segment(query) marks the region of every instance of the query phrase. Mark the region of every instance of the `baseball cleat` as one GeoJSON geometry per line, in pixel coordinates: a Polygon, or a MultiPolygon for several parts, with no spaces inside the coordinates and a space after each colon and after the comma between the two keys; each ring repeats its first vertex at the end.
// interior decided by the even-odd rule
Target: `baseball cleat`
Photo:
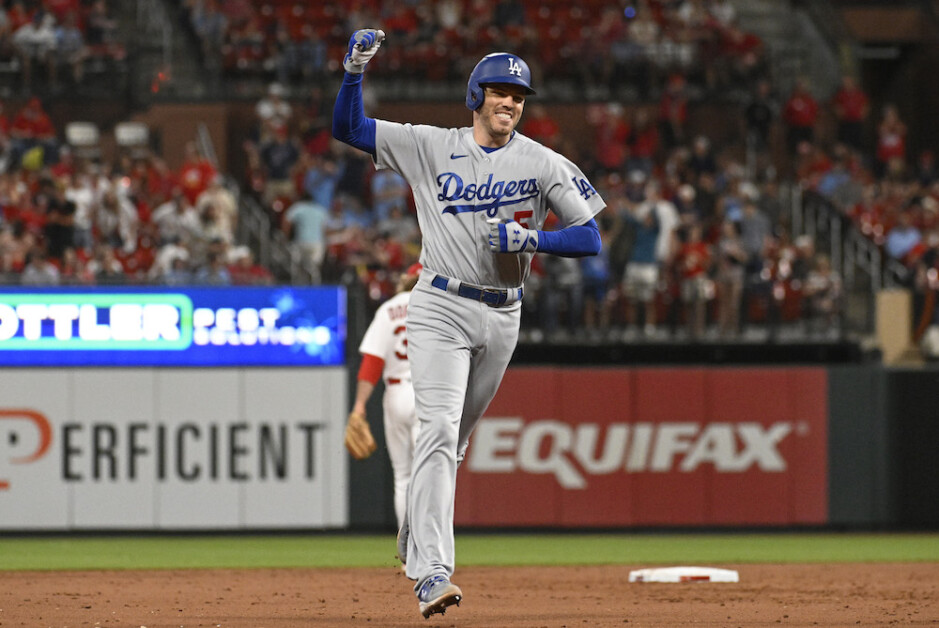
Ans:
{"type": "Polygon", "coordinates": [[[460,588],[452,583],[444,576],[438,575],[427,580],[421,588],[418,595],[420,611],[425,619],[436,613],[444,614],[448,606],[459,605],[462,599],[462,592],[460,588]]]}

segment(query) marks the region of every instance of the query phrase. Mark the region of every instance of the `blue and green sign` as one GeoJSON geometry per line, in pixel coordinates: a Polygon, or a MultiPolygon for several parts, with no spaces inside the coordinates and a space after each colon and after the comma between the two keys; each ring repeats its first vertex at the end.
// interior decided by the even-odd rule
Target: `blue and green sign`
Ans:
{"type": "Polygon", "coordinates": [[[345,291],[340,287],[282,287],[258,288],[189,288],[175,289],[114,287],[37,289],[5,288],[0,294],[0,366],[321,366],[344,364],[346,328],[345,291]]]}

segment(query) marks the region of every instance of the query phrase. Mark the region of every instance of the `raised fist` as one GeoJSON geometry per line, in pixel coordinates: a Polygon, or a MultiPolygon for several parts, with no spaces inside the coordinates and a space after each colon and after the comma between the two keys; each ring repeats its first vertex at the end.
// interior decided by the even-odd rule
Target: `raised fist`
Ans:
{"type": "Polygon", "coordinates": [[[349,43],[348,52],[345,56],[343,62],[344,69],[350,73],[360,74],[364,72],[365,67],[378,50],[385,36],[383,30],[373,29],[361,29],[354,32],[349,43]]]}

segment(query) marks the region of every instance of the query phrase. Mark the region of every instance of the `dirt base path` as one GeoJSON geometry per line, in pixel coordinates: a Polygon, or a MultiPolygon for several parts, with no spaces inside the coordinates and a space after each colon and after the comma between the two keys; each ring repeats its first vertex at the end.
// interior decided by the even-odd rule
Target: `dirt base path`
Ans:
{"type": "Polygon", "coordinates": [[[741,583],[629,584],[628,572],[636,567],[459,568],[453,579],[465,591],[464,603],[426,621],[420,616],[410,582],[396,569],[308,569],[63,572],[0,572],[0,627],[286,628],[316,626],[541,627],[746,626],[846,626],[939,625],[939,563],[900,564],[718,565],[739,570],[741,583]]]}

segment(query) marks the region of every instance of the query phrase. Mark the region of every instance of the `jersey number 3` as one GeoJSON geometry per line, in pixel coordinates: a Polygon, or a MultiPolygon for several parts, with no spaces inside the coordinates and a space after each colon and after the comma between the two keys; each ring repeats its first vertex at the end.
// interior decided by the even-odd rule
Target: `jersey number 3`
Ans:
{"type": "Polygon", "coordinates": [[[593,195],[597,194],[597,193],[593,186],[584,178],[579,178],[575,176],[572,180],[580,195],[585,199],[589,199],[593,195]]]}

